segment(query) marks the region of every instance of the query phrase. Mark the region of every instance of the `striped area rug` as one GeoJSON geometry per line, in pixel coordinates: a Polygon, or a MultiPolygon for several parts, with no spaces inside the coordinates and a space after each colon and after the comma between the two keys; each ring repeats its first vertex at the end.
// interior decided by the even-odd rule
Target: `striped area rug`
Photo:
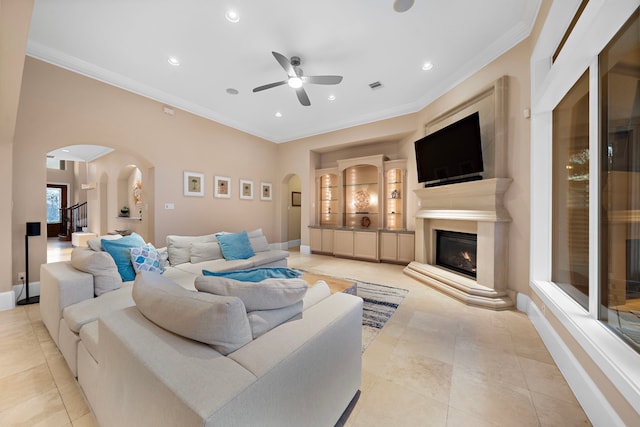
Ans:
{"type": "Polygon", "coordinates": [[[364,302],[363,307],[363,327],[362,350],[364,352],[385,324],[391,317],[407,294],[408,290],[389,286],[366,282],[356,281],[356,295],[362,298],[364,302]]]}
{"type": "Polygon", "coordinates": [[[363,328],[362,351],[364,352],[376,336],[398,307],[408,292],[408,290],[384,285],[345,278],[321,274],[300,270],[304,273],[302,278],[312,284],[319,280],[324,280],[330,287],[332,293],[339,292],[344,292],[357,295],[363,299],[363,328]]]}

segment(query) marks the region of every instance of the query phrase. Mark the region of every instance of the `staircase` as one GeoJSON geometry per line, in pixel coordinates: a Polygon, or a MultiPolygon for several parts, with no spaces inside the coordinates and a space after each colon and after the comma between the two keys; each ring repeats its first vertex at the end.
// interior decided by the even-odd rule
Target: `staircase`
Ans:
{"type": "Polygon", "coordinates": [[[64,241],[71,241],[73,232],[82,231],[82,227],[87,227],[87,202],[76,204],[67,208],[61,208],[61,230],[58,236],[59,240],[64,241]]]}

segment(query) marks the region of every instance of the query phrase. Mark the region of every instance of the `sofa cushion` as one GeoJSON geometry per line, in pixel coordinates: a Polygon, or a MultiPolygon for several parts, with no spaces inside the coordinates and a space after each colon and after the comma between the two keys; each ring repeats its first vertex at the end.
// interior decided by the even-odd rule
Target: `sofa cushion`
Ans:
{"type": "Polygon", "coordinates": [[[255,255],[251,246],[247,231],[243,231],[239,233],[217,233],[216,238],[220,246],[223,255],[226,260],[230,260],[247,259],[255,255]]]}
{"type": "Polygon", "coordinates": [[[221,259],[206,261],[197,264],[187,263],[182,264],[172,267],[192,274],[198,276],[202,276],[202,270],[205,269],[211,271],[228,271],[245,269],[254,267],[251,260],[230,260],[228,261],[223,258],[221,259]]]}
{"type": "Polygon", "coordinates": [[[131,248],[129,249],[132,264],[135,272],[142,271],[148,271],[162,274],[164,271],[161,261],[160,253],[156,249],[150,242],[141,247],[131,248]]]}
{"type": "Polygon", "coordinates": [[[268,251],[262,252],[258,252],[252,257],[248,260],[253,264],[249,267],[259,267],[265,265],[269,265],[279,261],[283,261],[284,266],[286,266],[286,258],[290,255],[288,251],[281,250],[277,249],[273,249],[268,251]]]}
{"type": "Polygon", "coordinates": [[[302,271],[284,267],[263,267],[257,268],[239,270],[225,271],[210,271],[203,268],[202,273],[205,276],[214,276],[225,277],[244,282],[260,282],[266,279],[273,278],[298,278],[303,274],[302,271]]]}
{"type": "Polygon", "coordinates": [[[85,248],[74,248],[71,254],[71,265],[76,269],[93,275],[94,289],[94,295],[99,296],[110,291],[120,288],[122,285],[122,280],[114,260],[107,252],[98,252],[85,248]]]}
{"type": "Polygon", "coordinates": [[[260,236],[258,237],[250,237],[250,243],[252,248],[255,253],[267,251],[270,249],[269,244],[265,236],[260,236]]]}
{"type": "Polygon", "coordinates": [[[297,278],[284,279],[280,278],[274,278],[266,279],[260,282],[243,282],[225,277],[209,276],[201,276],[196,278],[195,282],[195,286],[198,291],[218,295],[236,297],[242,300],[247,311],[266,310],[270,310],[285,307],[298,302],[302,300],[307,292],[308,284],[305,280],[297,278]]]}
{"type": "Polygon", "coordinates": [[[133,298],[139,311],[152,322],[165,329],[177,334],[209,345],[225,356],[253,340],[244,304],[239,298],[215,295],[187,290],[170,280],[158,274],[140,271],[133,286],[133,298]]]}
{"type": "Polygon", "coordinates": [[[192,242],[190,249],[190,262],[195,264],[196,263],[218,259],[222,259],[223,257],[219,244],[216,242],[192,242]]]}
{"type": "Polygon", "coordinates": [[[79,333],[82,343],[86,349],[96,362],[100,362],[99,355],[99,348],[98,321],[96,320],[86,324],[81,328],[79,333]]]}
{"type": "Polygon", "coordinates": [[[78,333],[85,324],[95,321],[101,316],[124,308],[135,305],[131,295],[132,289],[131,285],[126,285],[119,289],[104,294],[98,298],[94,298],[82,301],[64,308],[62,315],[68,326],[73,332],[78,333]]]}
{"type": "Polygon", "coordinates": [[[102,246],[101,240],[103,239],[110,240],[116,240],[122,238],[122,235],[118,234],[114,234],[116,235],[105,235],[90,239],[87,242],[88,247],[93,250],[98,252],[104,250],[102,246]]]}
{"type": "Polygon", "coordinates": [[[166,237],[168,255],[168,259],[171,266],[177,265],[190,262],[191,254],[191,247],[192,243],[196,243],[215,242],[216,240],[215,235],[209,234],[210,235],[194,236],[186,236],[170,235],[166,237]]]}
{"type": "Polygon", "coordinates": [[[102,239],[101,242],[104,249],[107,252],[113,257],[121,277],[123,281],[129,281],[134,280],[136,274],[131,261],[129,248],[143,247],[145,243],[141,236],[134,232],[130,235],[122,237],[121,239],[113,240],[102,239]]]}
{"type": "Polygon", "coordinates": [[[252,311],[247,313],[252,333],[253,339],[255,339],[272,329],[298,315],[303,311],[303,301],[298,301],[297,303],[277,309],[267,310],[260,310],[252,311]]]}

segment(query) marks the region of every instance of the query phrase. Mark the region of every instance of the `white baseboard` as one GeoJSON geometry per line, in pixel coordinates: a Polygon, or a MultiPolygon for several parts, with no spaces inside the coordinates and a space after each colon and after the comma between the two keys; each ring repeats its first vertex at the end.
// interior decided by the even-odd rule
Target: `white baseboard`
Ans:
{"type": "Polygon", "coordinates": [[[289,248],[293,247],[297,247],[301,245],[301,240],[299,239],[295,240],[291,240],[288,242],[288,246],[289,248]]]}
{"type": "Polygon", "coordinates": [[[8,291],[6,292],[0,293],[0,311],[8,310],[11,309],[15,308],[15,295],[13,289],[12,291],[8,291]]]}
{"type": "Polygon", "coordinates": [[[311,254],[311,250],[309,245],[300,245],[300,253],[302,254],[309,255],[311,254]]]}
{"type": "Polygon", "coordinates": [[[584,410],[591,423],[595,426],[617,426],[624,427],[624,423],[603,394],[601,390],[588,374],[537,306],[528,296],[519,292],[517,300],[518,309],[525,312],[529,317],[566,381],[584,410]]]}
{"type": "MultiPolygon", "coordinates": [[[[26,298],[26,291],[23,284],[13,285],[14,301],[17,296],[18,301],[26,298]]],[[[29,285],[29,296],[31,297],[40,295],[40,282],[31,282],[29,285]]]]}

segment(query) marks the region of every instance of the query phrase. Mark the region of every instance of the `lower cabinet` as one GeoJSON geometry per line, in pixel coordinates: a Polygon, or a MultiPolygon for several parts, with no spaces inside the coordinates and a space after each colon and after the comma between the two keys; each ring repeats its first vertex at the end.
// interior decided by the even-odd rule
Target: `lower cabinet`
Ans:
{"type": "Polygon", "coordinates": [[[414,260],[414,233],[408,233],[384,232],[384,231],[380,233],[380,259],[386,261],[404,263],[408,263],[414,260]]]}
{"type": "Polygon", "coordinates": [[[310,248],[312,252],[319,253],[326,253],[333,254],[334,250],[334,246],[333,242],[334,238],[334,229],[310,228],[310,248]]]}
{"type": "Polygon", "coordinates": [[[354,258],[372,261],[382,261],[404,263],[408,263],[414,260],[414,232],[381,231],[377,230],[369,231],[315,227],[310,229],[310,245],[312,253],[319,253],[332,254],[336,256],[354,258]]]}
{"type": "Polygon", "coordinates": [[[334,248],[333,253],[334,255],[352,257],[354,256],[354,246],[353,231],[341,230],[334,230],[334,248]]]}

